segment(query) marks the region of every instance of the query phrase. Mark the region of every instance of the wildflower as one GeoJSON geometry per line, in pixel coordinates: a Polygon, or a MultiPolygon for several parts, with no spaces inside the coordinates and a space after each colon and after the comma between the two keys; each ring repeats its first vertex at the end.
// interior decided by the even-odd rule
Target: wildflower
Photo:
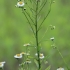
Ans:
{"type": "Polygon", "coordinates": [[[25,54],[28,56],[31,54],[27,53],[25,54]]]}
{"type": "Polygon", "coordinates": [[[55,26],[53,26],[52,25],[51,30],[55,29],[55,26]]]}
{"type": "Polygon", "coordinates": [[[54,48],[52,49],[56,49],[56,47],[54,44],[50,46],[54,48]]]}
{"type": "Polygon", "coordinates": [[[22,54],[17,54],[13,57],[17,59],[18,59],[22,58],[22,54]]]}
{"type": "Polygon", "coordinates": [[[28,43],[26,44],[22,45],[24,46],[30,46],[30,44],[28,43]]]}
{"type": "Polygon", "coordinates": [[[14,6],[21,8],[25,5],[23,1],[19,1],[18,0],[17,5],[14,6]]]}
{"type": "Polygon", "coordinates": [[[26,8],[23,9],[26,10],[26,8]]]}
{"type": "Polygon", "coordinates": [[[56,70],[63,70],[65,69],[61,67],[56,70]]]}
{"type": "Polygon", "coordinates": [[[36,52],[35,56],[39,55],[37,54],[36,52]]]}
{"type": "Polygon", "coordinates": [[[55,40],[54,39],[54,37],[50,38],[51,41],[55,40]]]}
{"type": "MultiPolygon", "coordinates": [[[[44,57],[43,53],[40,53],[40,59],[43,59],[44,57]]],[[[38,56],[37,52],[35,55],[36,56],[38,56]]]]}
{"type": "Polygon", "coordinates": [[[43,53],[40,53],[40,59],[43,59],[44,57],[43,53]]]}
{"type": "Polygon", "coordinates": [[[21,52],[20,54],[25,55],[26,53],[25,52],[21,52]]]}
{"type": "Polygon", "coordinates": [[[50,24],[51,30],[55,29],[55,26],[51,25],[50,24]]]}
{"type": "Polygon", "coordinates": [[[27,59],[26,62],[27,64],[31,63],[30,59],[27,59]]]}
{"type": "Polygon", "coordinates": [[[0,68],[3,68],[5,63],[5,60],[4,62],[0,62],[0,68]]]}

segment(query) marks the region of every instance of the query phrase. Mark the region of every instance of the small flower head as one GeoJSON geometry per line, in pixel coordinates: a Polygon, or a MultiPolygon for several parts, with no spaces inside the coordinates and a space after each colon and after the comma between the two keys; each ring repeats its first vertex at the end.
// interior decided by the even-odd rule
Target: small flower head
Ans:
{"type": "Polygon", "coordinates": [[[55,29],[55,26],[52,26],[51,30],[55,29]]]}
{"type": "Polygon", "coordinates": [[[21,52],[20,54],[25,55],[26,53],[25,52],[21,52]]]}
{"type": "Polygon", "coordinates": [[[54,44],[50,46],[53,47],[51,48],[56,49],[56,46],[54,44]]]}
{"type": "Polygon", "coordinates": [[[55,40],[54,39],[54,37],[50,38],[51,41],[55,40]]]}
{"type": "Polygon", "coordinates": [[[61,67],[56,70],[63,70],[65,69],[61,67]]]}
{"type": "Polygon", "coordinates": [[[22,54],[17,54],[13,57],[17,59],[18,59],[22,58],[22,54]]]}
{"type": "Polygon", "coordinates": [[[51,30],[55,29],[55,26],[51,25],[50,24],[51,30]]]}
{"type": "Polygon", "coordinates": [[[26,10],[26,8],[23,9],[26,10]]]}
{"type": "Polygon", "coordinates": [[[21,8],[25,5],[23,1],[18,1],[16,7],[17,7],[21,8]]]}
{"type": "Polygon", "coordinates": [[[52,2],[55,3],[55,1],[52,2]]]}
{"type": "Polygon", "coordinates": [[[35,55],[36,56],[38,56],[37,52],[35,55]]]}
{"type": "Polygon", "coordinates": [[[22,45],[24,46],[30,46],[30,44],[28,43],[26,44],[22,45]]]}
{"type": "Polygon", "coordinates": [[[0,62],[0,68],[3,68],[5,63],[5,60],[4,62],[0,62]]]}
{"type": "Polygon", "coordinates": [[[30,59],[27,59],[26,62],[27,64],[31,63],[30,59]]]}
{"type": "Polygon", "coordinates": [[[28,56],[31,54],[27,53],[25,54],[28,56]]]}
{"type": "Polygon", "coordinates": [[[43,59],[44,57],[43,53],[40,53],[40,59],[43,59]]]}

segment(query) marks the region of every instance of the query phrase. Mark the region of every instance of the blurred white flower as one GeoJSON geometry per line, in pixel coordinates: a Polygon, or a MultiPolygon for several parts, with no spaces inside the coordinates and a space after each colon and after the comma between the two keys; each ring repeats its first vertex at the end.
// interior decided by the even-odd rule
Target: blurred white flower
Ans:
{"type": "Polygon", "coordinates": [[[35,56],[39,55],[37,54],[36,52],[35,56]]]}
{"type": "Polygon", "coordinates": [[[51,41],[55,40],[54,39],[54,37],[50,38],[51,41]]]}
{"type": "MultiPolygon", "coordinates": [[[[43,53],[40,53],[39,58],[41,59],[45,58],[44,57],[43,53]]],[[[36,53],[35,56],[38,56],[38,53],[36,53]]]]}
{"type": "Polygon", "coordinates": [[[26,62],[27,64],[31,63],[30,59],[27,59],[26,62]]]}
{"type": "Polygon", "coordinates": [[[52,25],[51,30],[55,29],[55,26],[53,26],[52,25]]]}
{"type": "Polygon", "coordinates": [[[18,4],[14,6],[18,7],[23,7],[25,5],[23,1],[20,1],[16,3],[18,4]]]}
{"type": "Polygon", "coordinates": [[[65,69],[61,67],[56,70],[63,70],[65,69]]]}
{"type": "Polygon", "coordinates": [[[27,53],[25,54],[28,56],[31,54],[27,53]]]}
{"type": "Polygon", "coordinates": [[[0,62],[0,68],[3,68],[5,63],[5,60],[4,62],[0,62]]]}
{"type": "Polygon", "coordinates": [[[44,57],[43,53],[40,53],[40,59],[43,59],[44,57]]]}
{"type": "Polygon", "coordinates": [[[18,59],[22,58],[22,54],[17,54],[13,57],[17,59],[18,59]]]}
{"type": "Polygon", "coordinates": [[[24,46],[30,46],[30,44],[28,43],[26,44],[22,45],[24,46]]]}

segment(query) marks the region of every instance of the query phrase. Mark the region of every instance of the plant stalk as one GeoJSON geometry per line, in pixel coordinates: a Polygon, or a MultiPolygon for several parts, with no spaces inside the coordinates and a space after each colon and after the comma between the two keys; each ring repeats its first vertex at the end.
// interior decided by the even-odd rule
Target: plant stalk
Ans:
{"type": "Polygon", "coordinates": [[[38,39],[38,24],[37,19],[38,7],[38,0],[37,2],[36,5],[37,3],[36,8],[36,13],[35,24],[36,34],[35,39],[36,37],[36,44],[38,57],[38,63],[39,65],[38,70],[40,70],[41,66],[40,60],[39,55],[40,57],[39,53],[40,54],[39,46],[38,39]]]}

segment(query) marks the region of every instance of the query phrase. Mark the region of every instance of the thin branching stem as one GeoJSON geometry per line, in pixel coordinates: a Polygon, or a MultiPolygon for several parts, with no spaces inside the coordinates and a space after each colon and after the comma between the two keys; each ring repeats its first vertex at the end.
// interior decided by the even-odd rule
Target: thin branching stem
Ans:
{"type": "Polygon", "coordinates": [[[46,4],[47,2],[47,0],[46,1],[42,6],[38,13],[39,14],[42,10],[46,4]]]}
{"type": "Polygon", "coordinates": [[[39,40],[39,45],[45,36],[49,28],[48,26],[47,28],[40,41],[39,40]]]}
{"type": "Polygon", "coordinates": [[[25,11],[26,13],[34,24],[35,24],[31,17],[27,11],[25,11]]]}
{"type": "Polygon", "coordinates": [[[25,15],[25,16],[33,32],[33,33],[35,37],[35,33],[33,28],[29,20],[24,11],[21,12],[25,15]]]}
{"type": "Polygon", "coordinates": [[[43,0],[43,1],[39,8],[41,8],[44,4],[46,0],[43,0]]]}
{"type": "Polygon", "coordinates": [[[36,11],[32,8],[27,4],[27,5],[31,12],[32,12],[33,9],[34,13],[36,11]]]}
{"type": "Polygon", "coordinates": [[[51,12],[51,8],[52,2],[51,0],[50,7],[50,8],[47,14],[41,23],[38,29],[38,31],[39,31],[43,23],[46,19],[50,13],[51,12]]]}
{"type": "Polygon", "coordinates": [[[63,60],[64,63],[68,70],[70,70],[63,56],[57,47],[56,48],[57,50],[63,60]]]}

